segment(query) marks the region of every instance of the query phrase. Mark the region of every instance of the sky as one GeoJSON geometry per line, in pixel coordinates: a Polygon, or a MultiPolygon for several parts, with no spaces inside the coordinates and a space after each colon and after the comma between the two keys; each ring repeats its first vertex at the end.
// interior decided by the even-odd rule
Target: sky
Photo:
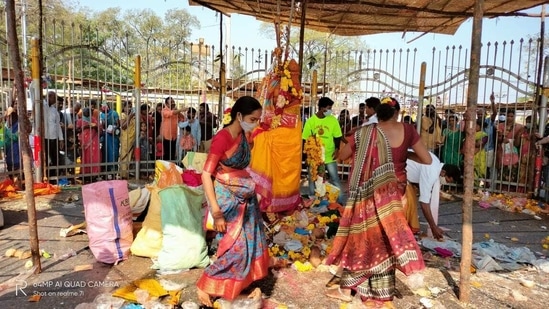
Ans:
{"type": "MultiPolygon", "coordinates": [[[[101,0],[74,0],[82,7],[87,7],[95,11],[100,11],[110,7],[119,7],[125,10],[151,8],[161,17],[167,10],[175,8],[185,9],[200,20],[201,29],[193,29],[190,41],[197,42],[199,38],[205,38],[205,44],[219,46],[219,18],[215,11],[202,7],[189,5],[187,0],[141,0],[123,1],[101,0]]],[[[458,43],[469,49],[471,40],[472,19],[462,24],[455,35],[427,34],[411,43],[406,43],[418,37],[421,33],[407,33],[403,38],[401,33],[371,35],[362,37],[369,47],[406,48],[451,46],[458,43]]],[[[528,17],[501,17],[494,19],[484,19],[482,41],[487,42],[510,40],[517,40],[540,32],[540,19],[528,17]]],[[[249,16],[233,14],[230,20],[230,27],[226,23],[226,27],[231,29],[224,34],[231,41],[225,43],[230,46],[257,48],[261,49],[274,47],[275,43],[273,39],[267,38],[260,33],[260,22],[249,16]]],[[[527,11],[538,15],[541,11],[541,6],[527,11]]],[[[225,16],[224,21],[229,20],[225,16]]],[[[545,32],[549,31],[546,26],[545,32]]]]}
{"type": "MultiPolygon", "coordinates": [[[[410,32],[403,36],[401,32],[362,36],[361,40],[366,44],[367,48],[380,49],[417,49],[417,60],[431,62],[433,46],[439,51],[454,46],[470,50],[472,29],[472,18],[461,25],[454,35],[432,34],[426,34],[410,32]]],[[[111,7],[119,7],[123,10],[152,8],[160,17],[169,9],[184,9],[199,19],[202,28],[193,30],[189,41],[198,43],[199,38],[204,38],[205,45],[219,46],[219,17],[216,12],[202,6],[190,6],[187,0],[134,0],[130,1],[96,0],[71,0],[81,7],[86,7],[93,11],[101,11],[111,7]]],[[[232,14],[231,18],[224,17],[225,29],[224,37],[227,41],[222,45],[265,50],[272,50],[275,46],[274,38],[269,38],[260,31],[261,22],[250,16],[236,14],[232,14]]],[[[482,40],[483,44],[490,42],[500,42],[514,40],[517,44],[521,38],[526,39],[540,33],[540,18],[526,17],[501,17],[492,19],[484,18],[483,23],[482,40]]],[[[514,100],[517,95],[510,92],[502,91],[505,100],[514,100]]],[[[360,93],[355,97],[351,96],[349,100],[351,105],[356,105],[358,101],[362,101],[360,93]]],[[[541,14],[541,6],[525,11],[534,14],[541,14]]],[[[457,90],[458,96],[453,101],[463,102],[463,93],[457,90]]],[[[294,27],[293,31],[298,31],[298,27],[294,27]]],[[[545,34],[549,32],[546,25],[545,34]]]]}

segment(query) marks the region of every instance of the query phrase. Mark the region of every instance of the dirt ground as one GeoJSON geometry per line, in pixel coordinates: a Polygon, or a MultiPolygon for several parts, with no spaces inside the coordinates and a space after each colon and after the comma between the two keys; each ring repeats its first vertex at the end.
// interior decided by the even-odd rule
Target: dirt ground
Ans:
{"type": "MultiPolygon", "coordinates": [[[[42,273],[31,276],[26,280],[27,293],[46,295],[38,302],[29,302],[27,297],[14,294],[15,286],[5,286],[8,280],[25,271],[24,261],[5,257],[0,258],[0,308],[74,308],[82,303],[91,303],[99,295],[125,285],[136,279],[143,278],[165,279],[183,285],[181,300],[197,303],[195,283],[203,270],[195,269],[178,274],[159,276],[150,268],[152,260],[134,256],[115,266],[97,263],[88,247],[87,235],[81,234],[66,238],[59,238],[59,229],[84,221],[82,201],[79,188],[66,188],[57,195],[36,197],[38,219],[40,247],[58,256],[70,249],[76,252],[76,256],[63,260],[54,259],[44,260],[42,273]],[[56,288],[39,284],[46,282],[72,282],[76,281],[95,282],[109,282],[105,286],[68,287],[56,288]],[[93,269],[86,271],[75,271],[74,267],[79,265],[92,265],[93,269]],[[67,297],[67,292],[74,292],[67,297]]],[[[422,273],[422,279],[405,277],[399,272],[397,276],[397,296],[394,301],[396,308],[546,308],[549,301],[549,275],[528,264],[520,269],[508,272],[477,272],[470,276],[470,297],[467,304],[459,301],[460,260],[456,258],[442,258],[425,249],[423,253],[427,268],[422,273]],[[531,287],[524,286],[525,280],[534,283],[531,287]]],[[[356,302],[345,303],[326,297],[324,293],[331,274],[326,271],[299,272],[291,268],[272,270],[268,277],[253,284],[250,288],[260,287],[263,293],[262,308],[362,308],[356,302]]],[[[474,242],[483,241],[488,233],[495,240],[508,246],[526,246],[539,256],[548,254],[539,241],[549,233],[539,226],[549,226],[549,217],[544,215],[539,221],[523,214],[507,213],[498,209],[483,209],[474,205],[474,242]]],[[[5,226],[0,232],[0,249],[2,253],[12,247],[28,247],[28,228],[25,201],[21,200],[3,200],[0,204],[5,216],[5,226]]],[[[448,235],[457,241],[461,242],[461,201],[442,203],[439,218],[440,225],[449,228],[448,235]]]]}

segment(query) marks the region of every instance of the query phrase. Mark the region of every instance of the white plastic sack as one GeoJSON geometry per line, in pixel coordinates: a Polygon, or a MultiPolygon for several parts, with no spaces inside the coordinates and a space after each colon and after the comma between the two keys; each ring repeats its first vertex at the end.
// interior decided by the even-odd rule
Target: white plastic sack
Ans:
{"type": "Polygon", "coordinates": [[[128,192],[127,181],[121,180],[114,180],[110,181],[102,181],[82,186],[82,195],[85,212],[85,217],[87,225],[87,232],[89,240],[89,246],[96,259],[101,262],[111,264],[127,259],[133,239],[133,233],[132,228],[133,224],[128,192]]]}
{"type": "Polygon", "coordinates": [[[144,188],[138,188],[133,190],[129,192],[129,196],[130,206],[132,212],[133,220],[137,219],[146,208],[148,202],[150,198],[150,192],[147,188],[143,187],[144,188]]]}

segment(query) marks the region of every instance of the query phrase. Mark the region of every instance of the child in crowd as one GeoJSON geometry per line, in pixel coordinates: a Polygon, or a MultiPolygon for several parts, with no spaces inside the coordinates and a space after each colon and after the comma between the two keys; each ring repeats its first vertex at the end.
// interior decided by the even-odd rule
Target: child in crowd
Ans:
{"type": "Polygon", "coordinates": [[[140,123],[140,134],[139,141],[141,156],[141,160],[143,161],[147,161],[151,159],[152,158],[152,154],[153,148],[151,144],[151,138],[148,137],[147,132],[147,123],[140,123]]]}
{"type": "Polygon", "coordinates": [[[487,166],[485,145],[488,140],[488,135],[482,129],[483,123],[483,119],[477,119],[476,123],[475,142],[474,166],[475,186],[481,185],[481,179],[485,179],[486,177],[487,166]]]}
{"type": "Polygon", "coordinates": [[[182,155],[181,159],[183,159],[188,151],[192,151],[196,144],[196,140],[195,142],[194,138],[191,133],[191,126],[187,126],[183,128],[183,135],[180,140],[180,147],[182,150],[182,155]]]}
{"type": "Polygon", "coordinates": [[[163,158],[163,146],[162,139],[157,139],[156,144],[156,151],[155,156],[156,160],[162,160],[163,158]]]}

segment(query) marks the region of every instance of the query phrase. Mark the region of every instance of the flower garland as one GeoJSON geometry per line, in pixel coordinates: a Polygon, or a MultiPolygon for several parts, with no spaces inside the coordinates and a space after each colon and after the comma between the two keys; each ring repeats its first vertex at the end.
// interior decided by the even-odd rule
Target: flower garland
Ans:
{"type": "Polygon", "coordinates": [[[224,111],[222,123],[224,124],[222,125],[228,125],[231,121],[231,110],[233,110],[229,107],[224,111]]]}
{"type": "Polygon", "coordinates": [[[312,135],[307,138],[305,142],[303,151],[307,156],[306,162],[310,168],[311,174],[311,180],[316,181],[320,174],[322,178],[324,174],[324,149],[323,144],[321,138],[317,135],[312,135]]]}
{"type": "Polygon", "coordinates": [[[292,103],[298,101],[300,104],[303,97],[303,91],[299,83],[299,68],[297,63],[294,59],[290,59],[285,61],[282,65],[282,68],[278,67],[275,69],[275,73],[279,76],[280,80],[280,90],[279,90],[275,105],[277,109],[282,109],[288,105],[292,103]]]}

